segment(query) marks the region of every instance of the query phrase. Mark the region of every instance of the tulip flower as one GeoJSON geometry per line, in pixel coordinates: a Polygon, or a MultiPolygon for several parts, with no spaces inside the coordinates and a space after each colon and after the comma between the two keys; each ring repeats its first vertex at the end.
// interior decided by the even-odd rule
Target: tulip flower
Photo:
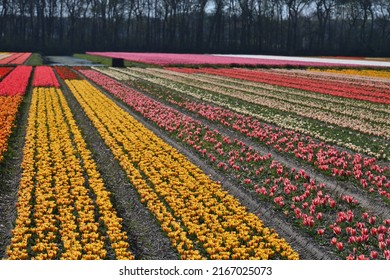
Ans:
{"type": "Polygon", "coordinates": [[[377,259],[378,257],[378,252],[376,251],[371,251],[370,253],[370,257],[373,259],[377,259]]]}
{"type": "Polygon", "coordinates": [[[343,243],[341,242],[337,242],[336,246],[339,251],[343,250],[343,243]]]}
{"type": "Polygon", "coordinates": [[[322,235],[324,234],[324,229],[318,229],[317,232],[317,234],[321,236],[322,235]]]}
{"type": "Polygon", "coordinates": [[[362,254],[358,256],[357,259],[358,260],[367,260],[367,258],[362,254]]]}
{"type": "Polygon", "coordinates": [[[333,228],[333,232],[337,235],[341,233],[341,228],[337,226],[336,226],[334,227],[333,228]]]}

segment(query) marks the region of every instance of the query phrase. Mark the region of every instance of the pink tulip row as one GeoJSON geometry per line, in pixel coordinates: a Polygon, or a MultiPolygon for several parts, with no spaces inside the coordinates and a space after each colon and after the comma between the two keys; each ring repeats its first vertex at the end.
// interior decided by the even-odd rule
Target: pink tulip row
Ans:
{"type": "Polygon", "coordinates": [[[21,95],[25,94],[26,90],[32,70],[32,66],[17,66],[14,70],[3,79],[0,83],[0,96],[8,96],[21,95]]]}
{"type": "Polygon", "coordinates": [[[287,77],[281,74],[264,71],[257,71],[242,69],[219,69],[203,68],[199,69],[181,68],[169,68],[167,69],[185,73],[202,73],[211,74],[250,81],[270,84],[285,87],[295,88],[296,89],[316,92],[341,97],[367,101],[384,104],[390,104],[390,89],[363,88],[358,86],[354,86],[343,83],[328,81],[316,81],[308,78],[298,77],[287,77]]]}
{"type": "Polygon", "coordinates": [[[346,257],[350,254],[369,255],[373,250],[378,252],[378,258],[386,258],[387,246],[382,249],[376,236],[371,234],[372,228],[385,227],[384,240],[389,239],[390,234],[389,221],[375,217],[375,225],[368,225],[370,234],[369,239],[362,239],[360,244],[347,245],[349,237],[345,233],[347,228],[358,231],[360,223],[365,223],[361,217],[363,211],[353,197],[335,196],[325,188],[325,184],[318,184],[303,170],[290,169],[272,159],[270,154],[264,155],[237,139],[233,139],[207,127],[201,123],[144,95],[137,91],[129,88],[114,80],[94,71],[88,70],[81,70],[84,75],[122,100],[134,110],[150,121],[154,123],[203,157],[208,160],[210,164],[232,176],[244,186],[254,190],[263,199],[267,200],[297,224],[317,238],[327,240],[331,244],[332,238],[337,238],[336,244],[344,244],[342,250],[335,248],[342,256],[346,257]],[[340,217],[344,213],[352,213],[353,219],[346,222],[341,222],[340,217]],[[333,231],[334,223],[340,227],[340,233],[333,231]]]}
{"type": "Polygon", "coordinates": [[[20,65],[22,64],[30,57],[32,53],[13,53],[13,54],[0,60],[0,65],[3,64],[11,64],[20,65]]]}
{"type": "Polygon", "coordinates": [[[37,66],[35,69],[33,82],[33,86],[36,87],[55,87],[59,88],[61,86],[60,85],[52,68],[48,66],[37,66]]]}
{"type": "Polygon", "coordinates": [[[201,54],[185,54],[163,53],[141,53],[119,52],[87,52],[87,54],[112,58],[118,58],[130,61],[166,66],[171,65],[249,65],[286,66],[342,66],[342,64],[334,64],[319,62],[295,61],[287,60],[267,59],[253,58],[233,57],[217,56],[201,54]]]}
{"type": "Polygon", "coordinates": [[[313,139],[309,136],[301,135],[291,130],[282,129],[265,124],[253,117],[244,115],[216,105],[212,105],[190,99],[179,93],[174,94],[172,90],[165,90],[160,87],[157,90],[152,87],[143,86],[141,90],[155,96],[162,100],[176,105],[200,116],[208,120],[222,125],[239,132],[245,137],[251,138],[275,150],[279,153],[294,157],[310,164],[317,170],[324,174],[329,175],[341,180],[349,180],[355,184],[359,185],[371,193],[376,191],[386,199],[390,199],[390,182],[389,178],[390,172],[388,167],[379,165],[374,157],[363,157],[361,154],[342,151],[335,147],[313,139]]]}

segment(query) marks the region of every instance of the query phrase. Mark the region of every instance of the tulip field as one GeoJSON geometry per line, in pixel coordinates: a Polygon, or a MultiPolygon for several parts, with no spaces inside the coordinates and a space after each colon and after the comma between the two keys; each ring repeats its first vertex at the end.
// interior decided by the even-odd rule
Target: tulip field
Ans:
{"type": "MultiPolygon", "coordinates": [[[[201,56],[186,57],[174,56],[144,54],[136,56],[139,62],[154,63],[159,67],[136,68],[47,66],[25,66],[7,65],[0,68],[0,208],[4,213],[0,220],[0,259],[95,259],[231,259],[238,260],[261,259],[291,260],[306,259],[390,260],[390,71],[385,68],[323,67],[310,63],[303,68],[285,69],[280,61],[266,68],[190,67],[186,64],[203,64],[201,56]],[[13,164],[18,155],[21,163],[13,164]]],[[[221,57],[214,61],[214,66],[229,58],[221,57]]],[[[1,53],[0,61],[11,57],[1,53]]],[[[246,65],[251,58],[242,58],[246,65]]]]}
{"type": "Polygon", "coordinates": [[[24,64],[31,55],[32,53],[27,52],[25,53],[0,53],[0,65],[20,65],[24,64]]]}

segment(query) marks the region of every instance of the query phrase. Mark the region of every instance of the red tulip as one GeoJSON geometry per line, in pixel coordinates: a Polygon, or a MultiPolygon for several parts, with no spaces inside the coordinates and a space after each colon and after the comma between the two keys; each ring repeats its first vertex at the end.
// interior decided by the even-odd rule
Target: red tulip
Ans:
{"type": "Polygon", "coordinates": [[[338,242],[336,245],[336,247],[339,249],[337,250],[342,250],[343,248],[343,243],[342,242],[338,242]]]}
{"type": "Polygon", "coordinates": [[[362,254],[358,256],[357,259],[360,260],[367,260],[367,258],[362,254]]]}
{"type": "Polygon", "coordinates": [[[377,259],[378,255],[378,252],[376,251],[371,251],[370,255],[372,259],[377,259]]]}
{"type": "Polygon", "coordinates": [[[333,228],[333,232],[337,235],[341,233],[341,228],[337,226],[336,226],[334,227],[333,228]]]}
{"type": "Polygon", "coordinates": [[[387,232],[387,228],[384,226],[382,225],[378,227],[378,232],[382,233],[386,233],[387,232]]]}

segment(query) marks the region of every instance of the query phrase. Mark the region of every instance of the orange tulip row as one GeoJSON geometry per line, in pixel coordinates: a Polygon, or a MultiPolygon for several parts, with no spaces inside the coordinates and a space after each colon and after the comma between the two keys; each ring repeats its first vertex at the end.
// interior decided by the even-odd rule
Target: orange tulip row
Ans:
{"type": "Polygon", "coordinates": [[[115,103],[86,81],[67,80],[66,83],[88,116],[127,174],[130,181],[137,190],[141,200],[154,215],[182,259],[299,259],[298,255],[285,240],[280,238],[272,229],[266,228],[256,215],[249,213],[235,198],[224,191],[219,183],[213,181],[198,168],[119,107],[115,103]]]}
{"type": "Polygon", "coordinates": [[[52,88],[39,88],[33,89],[32,103],[30,109],[22,167],[23,171],[18,194],[16,226],[13,230],[13,236],[7,252],[10,259],[102,259],[107,258],[106,237],[112,246],[116,258],[134,259],[133,255],[129,252],[126,234],[121,229],[121,220],[117,215],[109,199],[109,193],[105,188],[96,166],[63,96],[61,90],[52,88]],[[96,196],[96,202],[90,197],[96,196]],[[95,217],[98,212],[99,220],[95,217]]]}
{"type": "Polygon", "coordinates": [[[5,151],[6,152],[8,145],[8,139],[11,133],[14,126],[14,122],[16,118],[16,114],[21,103],[24,97],[21,96],[0,96],[0,163],[3,159],[5,151]]]}

